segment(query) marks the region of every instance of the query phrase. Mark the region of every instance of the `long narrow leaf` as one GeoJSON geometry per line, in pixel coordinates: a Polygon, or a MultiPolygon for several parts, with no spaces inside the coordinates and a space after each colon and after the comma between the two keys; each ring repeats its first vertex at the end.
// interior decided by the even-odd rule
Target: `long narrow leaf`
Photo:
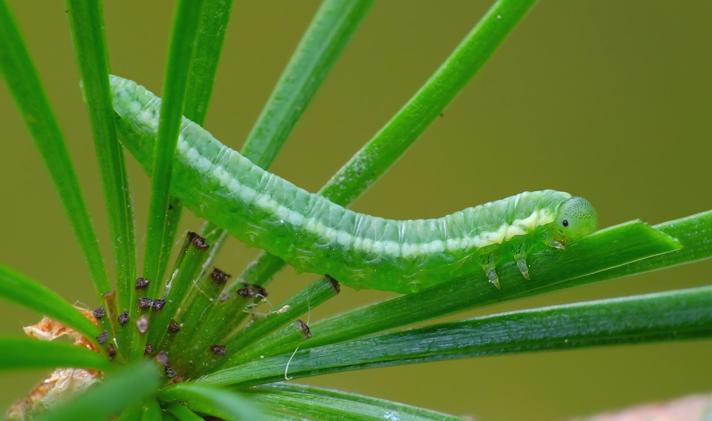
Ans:
{"type": "Polygon", "coordinates": [[[232,6],[232,0],[204,0],[201,13],[196,41],[188,81],[183,114],[188,118],[202,125],[204,121],[211,96],[215,77],[222,50],[224,39],[232,6]]]}
{"type": "Polygon", "coordinates": [[[103,355],[69,343],[57,341],[43,341],[27,338],[0,338],[0,368],[5,369],[38,368],[54,368],[61,367],[105,369],[109,363],[108,359],[103,355]]]}
{"type": "Polygon", "coordinates": [[[202,384],[218,385],[264,383],[287,377],[300,377],[356,369],[449,359],[523,352],[566,349],[617,344],[625,344],[712,337],[712,286],[693,289],[535,309],[502,314],[351,341],[314,348],[255,361],[210,374],[198,380],[202,384]]]}
{"type": "Polygon", "coordinates": [[[0,0],[0,69],[4,75],[9,89],[14,98],[46,164],[89,266],[95,287],[101,295],[111,291],[95,233],[79,186],[78,180],[72,165],[65,145],[63,136],[45,94],[35,68],[33,64],[5,0],[0,0]]]}
{"type": "Polygon", "coordinates": [[[162,282],[159,278],[159,265],[163,248],[161,243],[164,238],[166,215],[168,207],[169,189],[176,146],[194,44],[203,0],[180,0],[177,4],[173,26],[173,33],[164,82],[164,92],[160,115],[158,136],[153,155],[154,159],[149,220],[145,256],[144,276],[153,281],[149,287],[149,295],[154,296],[162,282]]]}
{"type": "MultiPolygon", "coordinates": [[[[187,84],[183,112],[186,117],[202,125],[204,122],[222,49],[225,34],[232,6],[232,0],[205,0],[200,13],[199,22],[187,84]]],[[[159,275],[164,275],[182,212],[182,203],[176,198],[171,196],[167,216],[166,228],[162,242],[161,260],[159,264],[159,275]]]]}
{"type": "Polygon", "coordinates": [[[446,414],[390,401],[362,395],[315,387],[295,384],[280,383],[276,384],[260,386],[249,389],[249,395],[250,400],[260,403],[266,408],[310,417],[316,420],[372,420],[447,421],[453,421],[462,419],[446,414]]]}
{"type": "Polygon", "coordinates": [[[138,365],[128,367],[110,376],[101,384],[96,387],[37,418],[43,421],[72,421],[81,420],[85,421],[104,420],[116,415],[124,409],[139,403],[145,398],[156,392],[160,384],[159,370],[156,365],[150,362],[145,362],[138,365]]]}
{"type": "Polygon", "coordinates": [[[319,9],[305,34],[251,131],[241,152],[256,164],[264,168],[272,162],[324,79],[342,52],[358,26],[372,5],[373,0],[344,1],[340,0],[326,0],[319,9]]]}
{"type": "Polygon", "coordinates": [[[263,418],[263,412],[249,400],[234,392],[226,390],[199,385],[184,383],[171,387],[160,392],[159,397],[161,400],[169,402],[176,401],[182,402],[195,411],[214,416],[218,416],[227,420],[259,420],[263,418]]]}
{"type": "Polygon", "coordinates": [[[527,257],[530,267],[531,280],[524,281],[514,261],[504,262],[498,268],[501,284],[501,290],[494,288],[483,277],[457,279],[414,294],[410,294],[357,309],[316,323],[311,326],[312,337],[305,341],[299,329],[291,327],[279,331],[230,358],[225,365],[248,361],[259,355],[273,355],[294,350],[299,344],[303,348],[341,341],[431,318],[448,313],[538,293],[542,290],[555,285],[562,287],[576,284],[576,278],[647,257],[670,252],[679,249],[679,244],[670,237],[640,222],[632,222],[605,229],[572,244],[562,251],[546,248],[527,257]]]}
{"type": "MultiPolygon", "coordinates": [[[[96,153],[103,184],[106,211],[108,216],[117,281],[118,297],[119,306],[124,307],[128,305],[130,287],[136,271],[135,240],[132,206],[123,155],[117,136],[114,124],[111,94],[109,86],[109,63],[106,46],[101,6],[101,2],[86,0],[67,0],[67,10],[73,34],[73,38],[81,75],[84,97],[87,104],[92,126],[96,153]]],[[[105,326],[110,324],[114,333],[118,330],[116,317],[102,319],[105,326]]],[[[119,350],[123,352],[126,348],[120,343],[119,350]]]]}
{"type": "Polygon", "coordinates": [[[4,266],[0,266],[0,296],[11,301],[29,308],[51,318],[61,322],[92,338],[99,334],[99,329],[71,305],[54,292],[33,280],[4,266]]]}
{"type": "Polygon", "coordinates": [[[204,419],[182,404],[178,403],[169,406],[167,411],[180,421],[204,421],[204,419]]]}
{"type": "Polygon", "coordinates": [[[149,399],[144,403],[142,408],[140,421],[160,421],[163,419],[163,415],[162,410],[158,401],[154,398],[155,399],[149,399]]]}
{"type": "Polygon", "coordinates": [[[677,239],[683,245],[680,249],[674,252],[648,258],[619,267],[586,276],[578,279],[577,283],[585,283],[621,277],[660,269],[705,259],[712,257],[712,210],[663,223],[653,226],[657,229],[677,239]]]}
{"type": "MultiPolygon", "coordinates": [[[[167,217],[169,201],[169,191],[175,152],[189,73],[203,0],[181,0],[177,3],[173,25],[173,31],[164,81],[164,98],[161,105],[158,136],[154,151],[154,161],[146,245],[144,257],[144,276],[152,281],[148,288],[148,297],[155,297],[159,291],[162,284],[162,265],[166,260],[164,255],[170,248],[163,243],[172,236],[167,234],[171,229],[171,223],[176,221],[167,217]]],[[[138,358],[143,352],[146,337],[142,336],[142,340],[132,342],[132,355],[138,358]]],[[[130,315],[137,315],[136,295],[133,293],[130,305],[130,315]]]]}

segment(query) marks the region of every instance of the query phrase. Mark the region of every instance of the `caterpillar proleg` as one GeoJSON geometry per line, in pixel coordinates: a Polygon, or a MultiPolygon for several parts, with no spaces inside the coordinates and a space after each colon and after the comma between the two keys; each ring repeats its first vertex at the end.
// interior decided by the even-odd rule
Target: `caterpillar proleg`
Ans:
{"type": "MultiPolygon", "coordinates": [[[[597,224],[597,215],[592,205],[585,199],[554,190],[525,192],[503,199],[472,207],[438,218],[410,220],[392,220],[355,212],[335,204],[320,196],[306,191],[283,179],[258,167],[237,152],[222,144],[203,128],[183,117],[177,149],[171,190],[192,211],[229,231],[232,235],[248,244],[262,248],[286,261],[298,270],[330,275],[347,285],[354,287],[410,293],[463,276],[480,275],[499,288],[497,264],[505,259],[513,259],[525,280],[530,276],[526,257],[533,247],[545,245],[559,248],[594,231],[597,224]]],[[[125,145],[147,171],[151,170],[153,149],[158,130],[160,99],[134,81],[112,76],[111,81],[120,135],[125,145]]]]}

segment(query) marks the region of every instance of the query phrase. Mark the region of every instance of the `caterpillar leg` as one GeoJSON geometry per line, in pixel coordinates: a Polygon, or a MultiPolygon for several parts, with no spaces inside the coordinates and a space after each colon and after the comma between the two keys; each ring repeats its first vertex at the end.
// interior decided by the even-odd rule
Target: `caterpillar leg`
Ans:
{"type": "Polygon", "coordinates": [[[528,265],[526,259],[526,255],[525,248],[524,244],[520,244],[517,248],[517,250],[514,255],[514,258],[518,269],[525,280],[530,280],[529,270],[528,265]]]}
{"type": "Polygon", "coordinates": [[[560,241],[555,239],[551,239],[551,240],[547,242],[547,245],[551,247],[560,250],[564,250],[565,248],[565,244],[560,241]]]}
{"type": "Polygon", "coordinates": [[[493,256],[491,253],[483,256],[482,268],[485,273],[488,280],[493,286],[499,290],[501,287],[495,265],[493,256]]]}

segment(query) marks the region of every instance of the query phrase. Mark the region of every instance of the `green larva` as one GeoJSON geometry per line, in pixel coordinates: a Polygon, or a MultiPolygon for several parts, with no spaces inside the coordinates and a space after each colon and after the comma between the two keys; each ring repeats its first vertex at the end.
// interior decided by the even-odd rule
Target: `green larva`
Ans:
{"type": "MultiPolygon", "coordinates": [[[[535,246],[546,245],[559,248],[594,231],[597,223],[596,211],[587,200],[554,190],[527,192],[453,213],[439,218],[412,220],[390,220],[358,213],[337,205],[260,168],[235,151],[223,145],[202,127],[184,118],[177,148],[171,191],[190,209],[226,229],[237,238],[280,257],[300,271],[329,274],[348,286],[406,293],[418,291],[436,284],[464,276],[483,276],[499,288],[496,266],[505,259],[514,259],[523,277],[529,279],[526,254],[535,246]]],[[[111,80],[120,134],[126,146],[146,169],[150,170],[159,117],[161,99],[134,82],[114,76],[111,80]]]]}

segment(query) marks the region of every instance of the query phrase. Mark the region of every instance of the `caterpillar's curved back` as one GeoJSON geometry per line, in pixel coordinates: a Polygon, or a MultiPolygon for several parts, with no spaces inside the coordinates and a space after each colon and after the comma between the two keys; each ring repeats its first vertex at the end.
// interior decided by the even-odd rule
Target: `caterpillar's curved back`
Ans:
{"type": "MultiPolygon", "coordinates": [[[[355,212],[330,202],[256,166],[237,152],[223,145],[202,127],[184,118],[177,148],[171,191],[196,213],[223,227],[236,237],[280,257],[299,270],[330,275],[348,285],[358,288],[411,292],[461,276],[483,273],[497,286],[496,263],[509,256],[515,259],[524,277],[529,277],[525,256],[532,246],[543,243],[558,246],[592,232],[596,226],[596,212],[587,200],[554,190],[524,192],[508,198],[469,208],[439,218],[410,220],[391,220],[355,212]]],[[[132,81],[112,76],[115,110],[119,117],[119,129],[126,146],[150,172],[153,148],[158,128],[160,99],[132,81]]]]}

